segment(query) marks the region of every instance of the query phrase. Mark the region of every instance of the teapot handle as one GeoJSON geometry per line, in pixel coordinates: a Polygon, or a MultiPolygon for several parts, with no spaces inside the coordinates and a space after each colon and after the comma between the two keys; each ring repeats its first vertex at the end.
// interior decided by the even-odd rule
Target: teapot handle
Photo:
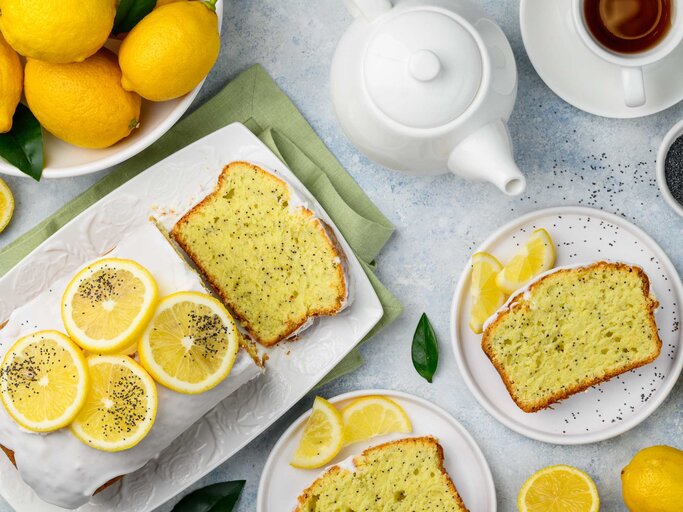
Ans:
{"type": "Polygon", "coordinates": [[[381,15],[389,11],[392,7],[390,0],[344,0],[347,10],[356,18],[363,17],[367,22],[371,22],[381,15]]]}

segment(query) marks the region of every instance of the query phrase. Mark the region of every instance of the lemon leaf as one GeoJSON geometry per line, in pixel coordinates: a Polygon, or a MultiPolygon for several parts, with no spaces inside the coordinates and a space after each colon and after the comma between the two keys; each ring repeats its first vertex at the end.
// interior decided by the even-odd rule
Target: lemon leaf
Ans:
{"type": "Polygon", "coordinates": [[[0,156],[23,172],[37,181],[41,179],[44,161],[43,139],[41,126],[28,107],[20,103],[17,107],[13,119],[12,129],[7,133],[0,134],[0,156]]]}
{"type": "Polygon", "coordinates": [[[428,319],[427,315],[423,313],[419,321],[413,338],[412,347],[412,358],[413,364],[417,372],[430,383],[437,368],[438,364],[439,355],[437,339],[434,331],[428,319]]]}
{"type": "Polygon", "coordinates": [[[117,9],[112,34],[118,34],[128,32],[134,28],[137,23],[153,10],[156,4],[156,0],[121,0],[117,9]]]}
{"type": "Polygon", "coordinates": [[[189,494],[179,501],[172,510],[172,512],[231,512],[238,501],[246,482],[243,480],[213,484],[193,492],[189,494]]]}

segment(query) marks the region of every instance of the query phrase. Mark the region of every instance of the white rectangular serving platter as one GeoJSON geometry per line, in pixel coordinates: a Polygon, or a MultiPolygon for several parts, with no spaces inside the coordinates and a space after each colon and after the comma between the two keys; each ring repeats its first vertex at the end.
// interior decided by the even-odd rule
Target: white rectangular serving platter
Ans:
{"type": "MultiPolygon", "coordinates": [[[[219,130],[188,146],[146,170],[91,206],[43,243],[0,280],[0,322],[8,318],[13,309],[27,302],[47,288],[58,278],[73,271],[84,263],[109,251],[133,228],[146,222],[153,214],[168,228],[191,207],[211,191],[223,167],[232,161],[243,160],[257,164],[285,179],[305,201],[313,206],[318,216],[333,229],[348,259],[348,272],[353,292],[349,306],[335,317],[322,317],[294,342],[285,342],[267,351],[269,357],[265,374],[239,389],[187,431],[155,459],[117,484],[92,498],[79,512],[147,512],[159,506],[224,462],[261,433],[298,401],[346,356],[383,316],[382,306],[359,262],[333,222],[296,177],[262,142],[241,124],[235,123],[219,130]]],[[[0,455],[0,493],[17,511],[56,512],[65,510],[43,502],[20,478],[19,474],[6,457],[0,455]]]]}

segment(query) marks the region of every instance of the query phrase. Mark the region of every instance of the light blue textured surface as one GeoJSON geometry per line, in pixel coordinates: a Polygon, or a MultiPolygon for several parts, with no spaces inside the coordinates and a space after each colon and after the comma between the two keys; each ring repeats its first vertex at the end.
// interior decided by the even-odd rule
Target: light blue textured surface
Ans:
{"type": "MultiPolygon", "coordinates": [[[[519,69],[519,97],[510,125],[518,162],[528,177],[528,191],[522,198],[508,199],[486,184],[467,183],[451,175],[425,179],[407,177],[376,166],[358,153],[344,137],[334,117],[329,94],[328,69],[336,42],[351,21],[340,0],[226,0],[222,54],[195,104],[208,99],[241,70],[260,62],[293,100],[336,156],[398,228],[395,236],[378,260],[378,275],[406,306],[404,316],[363,348],[364,368],[319,390],[324,397],[363,388],[391,388],[415,393],[447,409],[473,434],[488,459],[497,486],[499,511],[514,511],[517,492],[527,476],[540,467],[560,463],[572,464],[589,472],[598,483],[604,512],[623,511],[619,471],[639,448],[656,444],[683,445],[683,387],[680,382],[657,412],[637,428],[613,440],[581,447],[560,447],[529,440],[500,425],[479,406],[462,381],[448,342],[449,308],[455,283],[471,252],[489,233],[515,216],[543,207],[578,204],[595,206],[622,215],[639,225],[660,243],[681,273],[683,269],[683,220],[670,210],[657,191],[654,167],[656,149],[665,132],[683,116],[683,104],[644,119],[624,121],[599,118],[580,111],[560,100],[545,86],[531,66],[521,40],[516,0],[485,0],[482,7],[499,22],[512,43],[519,69]],[[421,312],[427,311],[441,343],[441,363],[433,385],[428,384],[413,371],[410,359],[410,340],[421,312]]],[[[103,176],[97,175],[83,178],[37,183],[22,179],[6,178],[17,199],[16,215],[9,229],[0,236],[1,248],[103,176]]],[[[246,479],[247,483],[238,511],[253,511],[260,474],[270,450],[286,427],[312,404],[312,393],[255,441],[194,487],[231,479],[246,479]]],[[[7,504],[0,504],[0,512],[9,511],[7,504]]],[[[158,510],[170,511],[170,504],[158,510]]]]}

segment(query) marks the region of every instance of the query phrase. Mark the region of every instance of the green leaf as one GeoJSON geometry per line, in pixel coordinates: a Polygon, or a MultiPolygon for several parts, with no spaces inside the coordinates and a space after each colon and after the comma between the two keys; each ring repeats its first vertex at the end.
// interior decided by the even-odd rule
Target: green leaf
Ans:
{"type": "Polygon", "coordinates": [[[120,0],[115,17],[112,33],[117,34],[128,32],[133,29],[135,25],[154,9],[156,5],[156,0],[120,0]]]}
{"type": "Polygon", "coordinates": [[[8,133],[0,134],[0,156],[26,174],[38,181],[41,177],[44,164],[43,138],[41,126],[30,110],[24,104],[19,104],[14,114],[12,128],[8,133]]]}
{"type": "Polygon", "coordinates": [[[413,338],[412,347],[412,358],[413,364],[417,372],[430,383],[437,368],[439,355],[437,339],[433,329],[426,314],[424,312],[419,321],[413,338]]]}
{"type": "Polygon", "coordinates": [[[214,484],[190,493],[178,502],[171,512],[232,512],[239,499],[241,493],[246,482],[242,480],[214,484]]]}

